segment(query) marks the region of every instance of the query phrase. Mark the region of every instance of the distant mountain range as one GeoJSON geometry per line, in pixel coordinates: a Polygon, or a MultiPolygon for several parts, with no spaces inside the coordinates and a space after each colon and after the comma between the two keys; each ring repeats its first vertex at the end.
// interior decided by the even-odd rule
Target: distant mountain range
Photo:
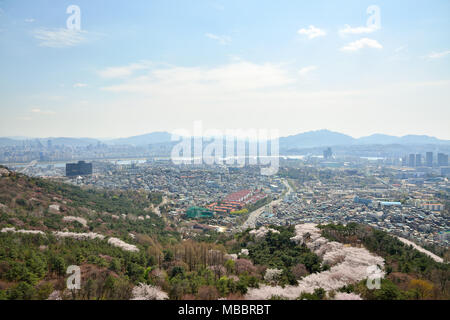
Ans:
{"type": "Polygon", "coordinates": [[[24,139],[16,138],[0,138],[0,146],[10,146],[33,145],[38,145],[47,146],[49,141],[54,146],[60,145],[71,146],[83,146],[94,145],[100,143],[101,141],[96,139],[90,138],[67,138],[63,137],[53,138],[22,138],[24,139]]]}
{"type": "Polygon", "coordinates": [[[125,138],[121,138],[103,141],[107,144],[118,145],[129,145],[140,146],[154,144],[168,143],[171,142],[171,134],[167,132],[154,132],[152,133],[125,138]]]}
{"type": "Polygon", "coordinates": [[[279,141],[280,149],[299,148],[309,148],[326,146],[343,145],[350,145],[354,143],[355,139],[351,136],[327,130],[320,130],[316,131],[311,131],[290,136],[286,137],[281,137],[279,141]]]}
{"type": "Polygon", "coordinates": [[[372,145],[393,145],[391,144],[407,145],[445,144],[449,146],[450,140],[441,140],[434,137],[423,135],[408,135],[401,137],[392,136],[383,134],[374,134],[369,136],[358,138],[354,138],[348,135],[327,130],[318,130],[280,138],[280,149],[299,148],[308,148],[332,146],[372,145]]]}
{"type": "MultiPolygon", "coordinates": [[[[354,138],[348,135],[327,130],[317,130],[280,138],[279,142],[281,150],[297,149],[340,146],[377,145],[391,145],[395,144],[404,145],[450,145],[450,140],[441,140],[434,137],[423,135],[408,135],[401,137],[392,136],[383,134],[374,134],[366,137],[354,138]]],[[[95,145],[101,143],[109,145],[122,145],[145,146],[159,144],[167,144],[171,143],[171,134],[167,132],[154,132],[152,133],[124,138],[104,140],[88,138],[41,138],[37,139],[27,138],[22,139],[18,138],[0,138],[0,146],[10,146],[28,144],[39,144],[46,146],[49,140],[53,146],[61,145],[76,146],[82,146],[95,145]]]]}

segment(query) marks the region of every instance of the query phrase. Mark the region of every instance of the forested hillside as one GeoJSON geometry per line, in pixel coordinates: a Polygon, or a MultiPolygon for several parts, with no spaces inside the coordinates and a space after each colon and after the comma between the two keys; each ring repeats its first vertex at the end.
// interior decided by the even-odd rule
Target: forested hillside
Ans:
{"type": "Polygon", "coordinates": [[[448,249],[445,255],[446,263],[441,263],[437,262],[425,254],[413,249],[412,247],[406,245],[396,238],[389,235],[385,232],[361,225],[351,223],[346,226],[333,224],[321,226],[323,236],[330,240],[352,245],[362,245],[372,252],[382,256],[385,260],[385,268],[386,276],[381,285],[381,290],[369,291],[363,282],[357,285],[352,285],[342,289],[345,292],[355,292],[362,295],[366,299],[450,299],[450,266],[448,263],[448,249]]]}
{"type": "MultiPolygon", "coordinates": [[[[31,178],[0,167],[0,299],[216,299],[220,298],[243,299],[259,288],[297,288],[294,298],[307,299],[338,299],[340,294],[354,294],[366,299],[448,299],[449,264],[438,263],[383,232],[359,225],[338,226],[334,225],[320,226],[323,238],[354,247],[365,247],[372,253],[384,258],[386,277],[380,290],[367,290],[363,281],[348,284],[333,292],[319,288],[308,290],[308,279],[332,273],[330,261],[309,245],[308,235],[298,238],[299,226],[272,226],[246,230],[235,235],[209,231],[193,239],[183,239],[170,221],[153,213],[151,208],[161,202],[161,194],[135,191],[126,192],[86,189],[38,178],[31,178]],[[66,290],[67,269],[71,264],[81,267],[81,290],[66,290]]],[[[267,298],[277,299],[283,296],[272,295],[267,298]]]]}

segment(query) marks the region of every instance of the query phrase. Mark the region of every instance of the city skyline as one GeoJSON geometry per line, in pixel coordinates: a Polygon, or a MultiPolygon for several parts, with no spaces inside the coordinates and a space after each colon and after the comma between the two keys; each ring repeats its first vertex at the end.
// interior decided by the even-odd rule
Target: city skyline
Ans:
{"type": "Polygon", "coordinates": [[[243,4],[237,1],[159,2],[136,1],[132,4],[79,1],[48,2],[0,1],[0,66],[2,70],[0,92],[2,96],[0,136],[119,138],[182,128],[191,129],[193,121],[202,120],[206,129],[262,128],[279,130],[281,137],[324,128],[358,138],[379,133],[400,136],[411,134],[435,136],[441,139],[450,139],[448,127],[450,93],[448,32],[450,25],[446,13],[450,8],[447,1],[434,1],[432,5],[417,2],[347,1],[345,5],[323,1],[312,3],[285,2],[281,5],[268,1],[250,1],[243,4]],[[80,30],[69,30],[66,25],[72,14],[66,11],[72,4],[80,8],[80,30]],[[379,10],[368,10],[374,4],[379,10]]]}

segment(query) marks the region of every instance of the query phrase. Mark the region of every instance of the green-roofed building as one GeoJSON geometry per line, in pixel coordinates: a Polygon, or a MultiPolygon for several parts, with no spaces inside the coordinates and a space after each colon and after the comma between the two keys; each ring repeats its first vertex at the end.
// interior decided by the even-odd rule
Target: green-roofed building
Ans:
{"type": "Polygon", "coordinates": [[[212,218],[214,214],[213,212],[205,208],[193,206],[188,209],[187,208],[186,214],[188,218],[212,218]]]}

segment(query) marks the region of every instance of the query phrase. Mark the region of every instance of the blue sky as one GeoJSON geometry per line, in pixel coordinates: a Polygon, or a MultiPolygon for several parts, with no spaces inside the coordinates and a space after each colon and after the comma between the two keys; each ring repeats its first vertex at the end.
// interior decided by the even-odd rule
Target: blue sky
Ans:
{"type": "Polygon", "coordinates": [[[326,128],[359,137],[375,133],[399,135],[412,134],[427,134],[450,140],[450,95],[450,2],[446,0],[422,1],[226,1],[99,1],[0,1],[0,136],[64,136],[115,137],[128,136],[163,130],[192,129],[193,121],[201,120],[205,128],[229,129],[238,128],[277,129],[283,135],[326,128]],[[81,30],[68,30],[66,22],[70,15],[65,11],[71,4],[80,7],[81,30]],[[366,24],[372,15],[366,10],[373,4],[379,8],[380,25],[366,24]]]}

